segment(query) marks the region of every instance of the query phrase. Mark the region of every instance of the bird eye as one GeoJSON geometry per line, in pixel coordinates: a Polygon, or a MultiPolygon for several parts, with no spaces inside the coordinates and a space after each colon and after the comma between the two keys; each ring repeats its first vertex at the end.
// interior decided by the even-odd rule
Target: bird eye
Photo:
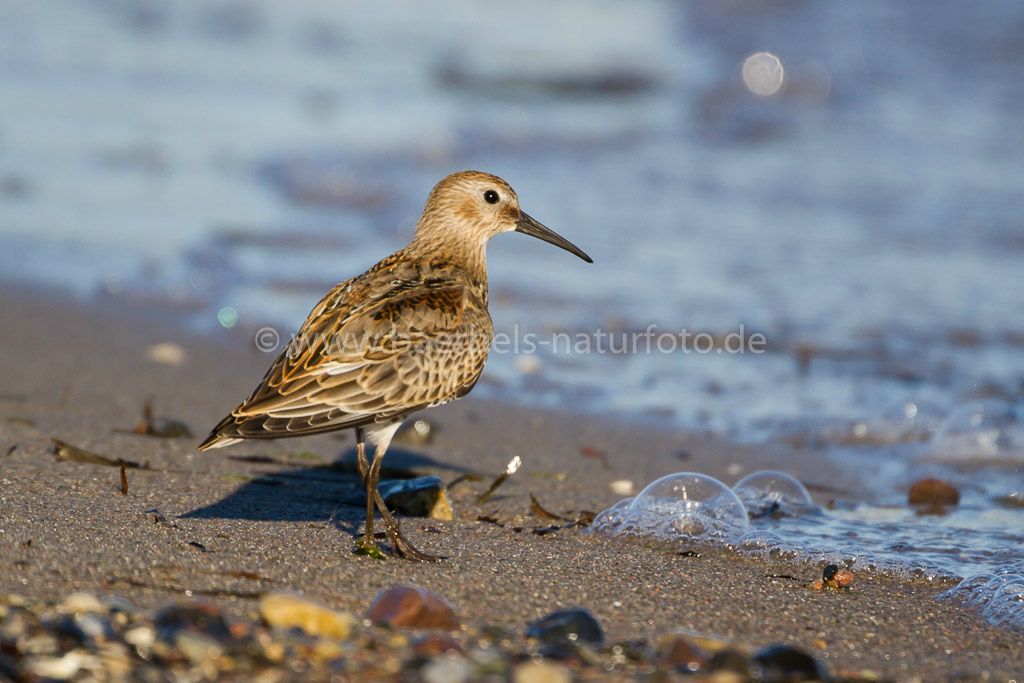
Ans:
{"type": "Polygon", "coordinates": [[[494,190],[491,189],[484,192],[484,198],[487,203],[492,204],[496,204],[500,200],[498,193],[494,190]]]}

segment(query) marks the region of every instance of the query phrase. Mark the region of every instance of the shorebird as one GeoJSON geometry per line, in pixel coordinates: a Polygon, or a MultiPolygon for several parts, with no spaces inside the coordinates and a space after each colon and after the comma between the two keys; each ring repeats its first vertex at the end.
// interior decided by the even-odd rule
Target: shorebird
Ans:
{"type": "Polygon", "coordinates": [[[355,429],[357,463],[367,496],[364,533],[356,543],[356,552],[382,557],[374,532],[375,509],[380,512],[393,553],[415,560],[440,559],[417,550],[404,537],[377,489],[381,463],[395,433],[410,413],[456,400],[469,393],[481,375],[494,335],[488,308],[486,245],[491,237],[514,230],[556,245],[592,264],[592,259],[578,247],[522,211],[515,191],[500,177],[477,171],[462,171],[445,177],[431,191],[410,243],[360,275],[335,286],[318,303],[251,395],[215,426],[198,450],[224,447],[246,439],[272,439],[355,429]],[[366,458],[366,439],[376,448],[371,462],[366,458]]]}

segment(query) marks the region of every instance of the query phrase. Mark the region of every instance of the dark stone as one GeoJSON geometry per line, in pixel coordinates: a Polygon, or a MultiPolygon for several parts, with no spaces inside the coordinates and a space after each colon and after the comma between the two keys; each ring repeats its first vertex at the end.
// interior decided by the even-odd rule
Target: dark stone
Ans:
{"type": "Polygon", "coordinates": [[[766,682],[773,682],[786,683],[804,681],[831,681],[825,666],[814,657],[803,650],[787,645],[773,645],[765,648],[756,653],[753,658],[754,663],[761,668],[761,679],[766,682]]]}
{"type": "Polygon", "coordinates": [[[222,613],[215,604],[205,603],[200,603],[172,605],[161,610],[155,615],[154,624],[158,637],[168,643],[173,643],[177,634],[182,631],[188,631],[200,634],[221,642],[227,642],[232,640],[231,631],[222,613]]]}
{"type": "Polygon", "coordinates": [[[392,512],[403,515],[448,520],[453,518],[443,482],[436,476],[425,476],[403,480],[387,480],[379,482],[378,489],[387,506],[392,512]]]}
{"type": "Polygon", "coordinates": [[[571,608],[554,612],[529,625],[526,631],[527,638],[534,638],[548,645],[577,645],[584,644],[595,647],[600,647],[604,641],[604,636],[601,626],[593,615],[587,610],[583,608],[571,608]]]}
{"type": "Polygon", "coordinates": [[[751,674],[750,660],[746,655],[735,649],[728,648],[716,652],[711,658],[707,665],[708,671],[713,673],[720,672],[729,672],[738,674],[745,678],[749,678],[751,674]]]}
{"type": "Polygon", "coordinates": [[[69,640],[73,643],[65,645],[65,649],[70,649],[85,644],[89,643],[89,637],[78,625],[73,615],[62,615],[51,622],[50,626],[56,636],[62,641],[69,640]]]}
{"type": "Polygon", "coordinates": [[[631,639],[629,640],[621,641],[612,646],[612,650],[621,653],[629,661],[636,663],[645,662],[649,655],[649,643],[643,639],[631,639]]]}

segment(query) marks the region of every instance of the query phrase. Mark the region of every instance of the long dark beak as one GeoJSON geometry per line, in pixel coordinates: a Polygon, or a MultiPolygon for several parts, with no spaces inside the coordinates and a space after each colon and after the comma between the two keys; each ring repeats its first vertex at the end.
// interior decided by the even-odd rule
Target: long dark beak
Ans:
{"type": "Polygon", "coordinates": [[[523,211],[517,223],[516,231],[528,235],[532,236],[559,247],[577,256],[588,263],[593,263],[592,259],[578,247],[563,237],[534,219],[523,211]]]}

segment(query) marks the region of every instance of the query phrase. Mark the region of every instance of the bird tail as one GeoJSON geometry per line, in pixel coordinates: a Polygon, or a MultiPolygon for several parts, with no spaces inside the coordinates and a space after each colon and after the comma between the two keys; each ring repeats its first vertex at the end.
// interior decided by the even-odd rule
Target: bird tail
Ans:
{"type": "Polygon", "coordinates": [[[232,415],[228,415],[216,425],[206,439],[197,446],[197,450],[202,451],[225,447],[239,442],[243,439],[236,437],[235,421],[232,415]]]}
{"type": "Polygon", "coordinates": [[[207,439],[197,446],[197,450],[203,451],[226,447],[242,441],[242,438],[233,438],[215,434],[211,434],[207,439]]]}

